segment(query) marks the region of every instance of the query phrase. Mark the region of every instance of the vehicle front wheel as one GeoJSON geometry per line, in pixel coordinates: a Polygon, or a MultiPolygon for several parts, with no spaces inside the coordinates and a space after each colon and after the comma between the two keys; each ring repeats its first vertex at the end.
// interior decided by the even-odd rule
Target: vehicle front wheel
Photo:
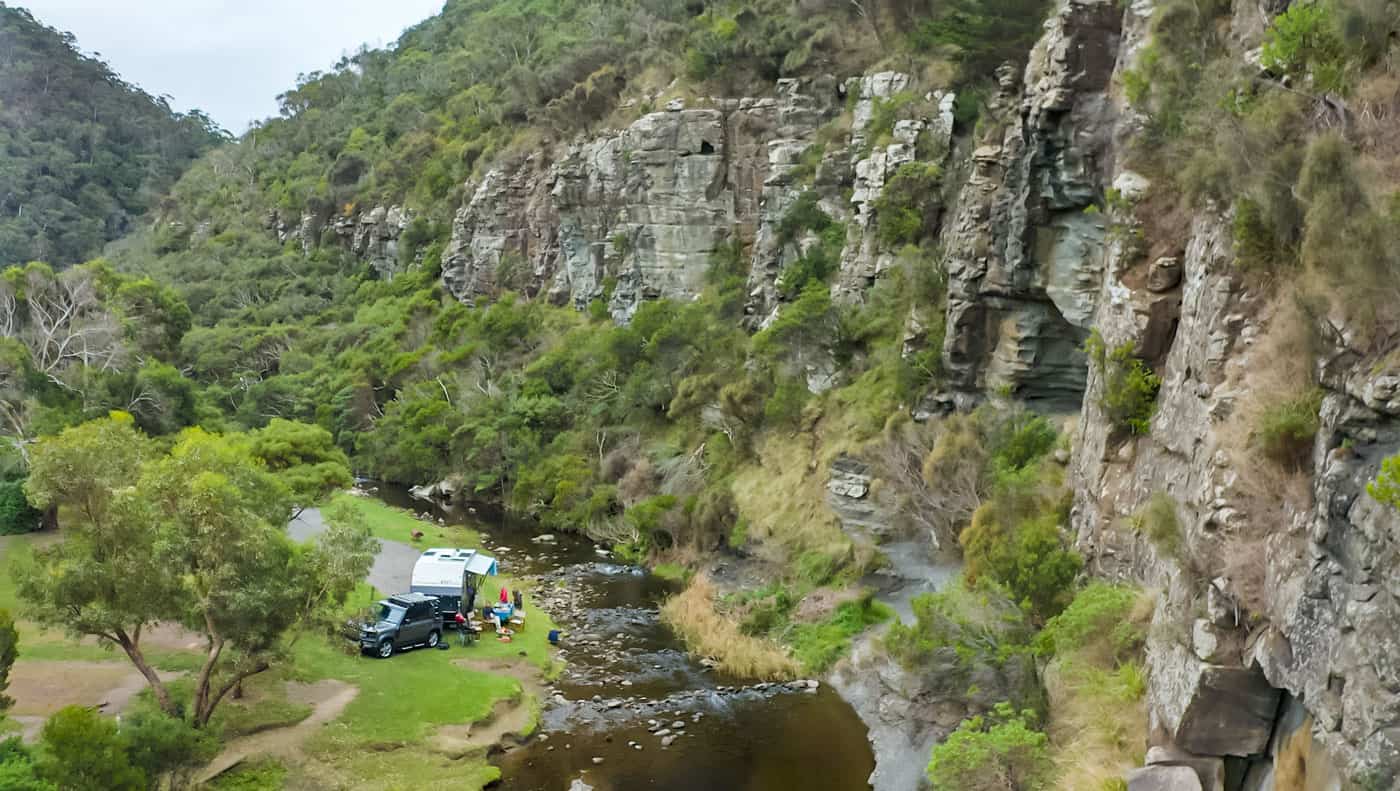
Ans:
{"type": "Polygon", "coordinates": [[[394,653],[394,647],[392,639],[386,639],[381,641],[378,647],[377,654],[379,658],[384,659],[389,658],[394,653]]]}
{"type": "Polygon", "coordinates": [[[439,631],[435,630],[430,632],[427,638],[426,645],[429,648],[436,648],[440,639],[439,631]]]}

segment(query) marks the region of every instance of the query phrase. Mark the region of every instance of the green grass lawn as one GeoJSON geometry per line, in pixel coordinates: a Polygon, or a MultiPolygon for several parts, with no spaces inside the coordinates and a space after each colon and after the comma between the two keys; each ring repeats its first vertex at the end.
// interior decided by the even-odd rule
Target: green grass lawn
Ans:
{"type": "Polygon", "coordinates": [[[343,493],[333,497],[329,503],[350,507],[363,517],[375,537],[425,548],[436,546],[473,547],[479,544],[480,536],[475,530],[459,525],[442,526],[419,519],[408,511],[392,507],[374,498],[343,493]],[[415,531],[423,531],[423,539],[414,540],[411,534],[415,531]]]}
{"type": "MultiPolygon", "coordinates": [[[[500,643],[489,632],[469,647],[460,647],[455,631],[445,634],[451,650],[412,649],[383,660],[348,652],[336,639],[309,635],[293,646],[291,666],[285,671],[288,679],[309,682],[331,678],[357,685],[360,693],[341,715],[305,745],[311,761],[304,766],[290,766],[287,788],[330,786],[357,788],[479,788],[498,778],[498,771],[486,763],[484,754],[455,759],[432,752],[426,743],[440,726],[475,722],[489,715],[499,700],[517,700],[525,693],[516,679],[461,667],[455,660],[512,661],[535,667],[547,676],[559,669],[546,635],[555,625],[542,610],[527,610],[527,628],[516,633],[511,643],[500,643]],[[394,778],[386,787],[383,778],[394,778]]],[[[345,608],[351,612],[380,595],[369,586],[361,585],[345,608]]],[[[515,589],[515,580],[497,576],[491,583],[515,589]]],[[[539,701],[527,701],[526,705],[538,707],[539,701]]]]}
{"type": "Polygon", "coordinates": [[[691,577],[691,570],[682,565],[675,563],[660,563],[651,568],[651,573],[659,578],[684,583],[691,577]]]}
{"type": "Polygon", "coordinates": [[[258,761],[243,764],[214,779],[207,787],[216,791],[279,791],[285,788],[287,770],[283,765],[275,761],[258,761]]]}
{"type": "Polygon", "coordinates": [[[269,676],[269,692],[255,701],[247,702],[227,699],[217,710],[214,718],[223,735],[227,739],[296,724],[312,714],[313,709],[311,705],[288,700],[280,679],[276,676],[269,676]]]}

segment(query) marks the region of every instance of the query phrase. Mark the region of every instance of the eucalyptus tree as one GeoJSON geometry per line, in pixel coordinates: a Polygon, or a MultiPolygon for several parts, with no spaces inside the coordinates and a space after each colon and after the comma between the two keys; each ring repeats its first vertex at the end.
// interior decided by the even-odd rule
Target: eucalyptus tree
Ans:
{"type": "Polygon", "coordinates": [[[189,428],[165,454],[136,429],[131,416],[118,412],[39,441],[32,449],[27,494],[38,507],[59,507],[64,541],[35,552],[33,560],[18,570],[19,591],[32,618],[119,648],[147,680],[161,709],[174,716],[187,716],[196,729],[206,726],[220,702],[245,679],[285,660],[290,644],[323,613],[334,609],[366,574],[376,547],[367,530],[352,524],[335,525],[312,544],[295,544],[284,531],[294,503],[289,487],[254,454],[246,437],[217,435],[189,428]],[[141,639],[152,626],[176,623],[203,639],[203,659],[193,678],[191,710],[184,712],[154,668],[141,639]]]}

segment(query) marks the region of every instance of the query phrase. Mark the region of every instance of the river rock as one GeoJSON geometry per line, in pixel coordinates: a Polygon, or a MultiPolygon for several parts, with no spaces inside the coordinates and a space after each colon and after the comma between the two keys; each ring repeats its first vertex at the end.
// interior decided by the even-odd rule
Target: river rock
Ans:
{"type": "Polygon", "coordinates": [[[575,778],[571,783],[567,791],[594,791],[594,787],[586,783],[581,779],[575,778]]]}
{"type": "Polygon", "coordinates": [[[668,747],[672,745],[677,740],[678,736],[673,734],[665,736],[661,740],[661,747],[668,747]]]}
{"type": "Polygon", "coordinates": [[[1144,762],[1149,766],[1180,766],[1189,768],[1195,773],[1203,791],[1225,791],[1225,764],[1223,758],[1216,756],[1204,756],[1191,754],[1169,745],[1159,745],[1149,749],[1144,762]]]}
{"type": "Polygon", "coordinates": [[[1262,752],[1267,745],[1278,709],[1280,691],[1270,685],[1258,667],[1249,668],[1212,665],[1204,662],[1180,646],[1171,646],[1165,651],[1160,649],[1149,654],[1155,667],[1161,668],[1150,690],[1151,707],[1158,721],[1179,748],[1197,754],[1246,756],[1262,752]]]}
{"type": "Polygon", "coordinates": [[[604,763],[604,757],[594,756],[591,760],[594,765],[600,765],[604,763]]]}
{"type": "Polygon", "coordinates": [[[1204,791],[1196,774],[1191,768],[1183,766],[1151,766],[1135,770],[1128,775],[1128,791],[1204,791]]]}
{"type": "Polygon", "coordinates": [[[1149,291],[1160,293],[1172,290],[1182,281],[1182,265],[1180,259],[1175,257],[1160,257],[1153,262],[1149,271],[1146,285],[1149,291]]]}

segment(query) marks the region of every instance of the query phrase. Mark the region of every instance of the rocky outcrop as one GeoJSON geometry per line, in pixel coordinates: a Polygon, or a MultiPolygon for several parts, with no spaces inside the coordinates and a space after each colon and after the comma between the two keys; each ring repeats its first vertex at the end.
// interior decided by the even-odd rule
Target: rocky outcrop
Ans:
{"type": "Polygon", "coordinates": [[[888,249],[879,241],[876,205],[887,183],[903,165],[919,160],[935,164],[943,163],[950,153],[953,140],[955,94],[936,90],[923,98],[936,110],[928,117],[911,117],[896,121],[891,132],[892,141],[886,145],[876,146],[870,138],[870,126],[877,102],[888,101],[911,88],[911,77],[893,72],[881,72],[852,82],[847,88],[856,96],[851,133],[852,179],[850,203],[851,216],[833,293],[834,299],[841,303],[856,302],[893,263],[896,251],[888,249]]]}
{"type": "MultiPolygon", "coordinates": [[[[960,649],[944,647],[908,667],[892,660],[880,644],[880,637],[866,635],[854,649],[851,656],[838,664],[829,680],[864,720],[877,760],[870,782],[874,791],[908,791],[922,787],[932,746],[946,738],[966,718],[992,710],[999,702],[1008,701],[1019,707],[1043,704],[1032,659],[1024,654],[1003,659],[986,653],[970,659],[959,654],[960,649]]],[[[989,597],[985,622],[993,631],[1014,630],[1016,606],[1008,601],[989,597]]],[[[943,629],[956,630],[959,626],[945,623],[943,629]]]]}
{"type": "Polygon", "coordinates": [[[542,152],[491,171],[470,188],[471,199],[458,211],[443,264],[444,283],[457,298],[470,301],[509,287],[580,307],[604,297],[614,318],[625,321],[643,300],[664,297],[687,299],[699,294],[715,255],[723,245],[738,243],[755,271],[777,273],[782,257],[773,228],[797,192],[785,177],[820,127],[839,110],[840,88],[833,79],[807,81],[782,80],[773,97],[711,100],[695,108],[675,99],[662,111],[646,114],[619,133],[568,145],[554,157],[542,152]]]}
{"type": "Polygon", "coordinates": [[[375,206],[365,211],[351,212],[331,217],[314,211],[307,211],[300,215],[293,224],[275,213],[269,216],[267,226],[281,244],[291,242],[298,244],[307,256],[321,244],[335,245],[351,253],[370,264],[379,275],[387,279],[403,269],[407,264],[400,259],[399,239],[413,221],[412,213],[403,206],[375,206]]]}
{"type": "Polygon", "coordinates": [[[821,209],[848,229],[834,292],[839,300],[858,300],[893,259],[876,241],[874,203],[887,178],[903,164],[922,156],[941,161],[952,148],[953,94],[942,92],[924,97],[937,110],[930,116],[898,120],[891,144],[867,146],[867,128],[876,104],[912,88],[909,75],[886,71],[840,84],[833,78],[778,81],[774,97],[709,100],[693,108],[676,99],[663,110],[646,114],[618,133],[573,143],[556,152],[541,151],[490,171],[469,188],[470,199],[458,210],[443,261],[443,282],[458,299],[472,301],[508,288],[578,307],[603,298],[613,318],[625,322],[643,300],[662,298],[689,299],[700,293],[716,254],[737,255],[748,280],[750,324],[763,327],[783,302],[777,285],[782,269],[819,241],[812,234],[784,239],[777,228],[802,193],[815,190],[821,209]],[[803,156],[815,143],[818,130],[838,115],[846,93],[854,92],[853,120],[846,144],[825,147],[815,172],[798,173],[803,156]]]}
{"type": "Polygon", "coordinates": [[[949,287],[945,357],[955,391],[965,396],[999,389],[1043,408],[1071,410],[1078,406],[1085,378],[1085,361],[1080,349],[1094,317],[1108,230],[1102,216],[1096,210],[1112,160],[1110,148],[1114,109],[1106,97],[1119,45],[1121,10],[1109,0],[1075,0],[1062,3],[1033,52],[1022,83],[1011,70],[1000,71],[1000,92],[987,108],[991,122],[973,152],[973,170],[959,197],[956,213],[945,231],[949,287]]]}

